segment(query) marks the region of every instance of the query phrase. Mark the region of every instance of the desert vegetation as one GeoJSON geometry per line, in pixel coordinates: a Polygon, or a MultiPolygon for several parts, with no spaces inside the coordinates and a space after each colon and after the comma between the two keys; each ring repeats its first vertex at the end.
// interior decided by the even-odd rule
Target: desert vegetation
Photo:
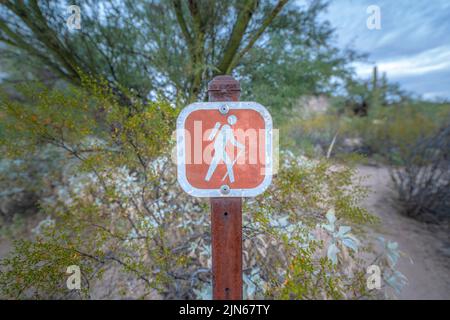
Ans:
{"type": "Polygon", "coordinates": [[[381,299],[398,297],[408,280],[399,269],[400,260],[410,261],[396,242],[376,233],[384,225],[380,218],[361,204],[371,191],[364,184],[357,166],[369,164],[388,168],[394,189],[389,196],[402,214],[428,224],[448,224],[450,208],[450,103],[425,101],[403,90],[375,68],[371,79],[358,79],[350,63],[364,59],[362,54],[333,46],[333,26],[319,18],[328,5],[318,0],[302,4],[283,0],[277,1],[85,1],[81,7],[84,14],[80,31],[67,29],[64,16],[66,1],[3,1],[0,5],[0,71],[6,75],[0,83],[0,239],[9,248],[0,257],[0,297],[11,299],[104,299],[113,298],[176,299],[211,299],[211,239],[208,201],[184,194],[176,182],[176,168],[171,159],[174,144],[173,133],[178,112],[189,102],[206,99],[206,83],[217,74],[231,74],[242,83],[241,100],[258,101],[269,109],[280,132],[280,169],[266,193],[245,201],[243,217],[244,297],[248,299],[381,299]],[[81,290],[67,290],[67,266],[78,265],[82,273],[81,290]],[[374,290],[367,287],[367,267],[377,265],[382,271],[382,287],[374,290]]]}

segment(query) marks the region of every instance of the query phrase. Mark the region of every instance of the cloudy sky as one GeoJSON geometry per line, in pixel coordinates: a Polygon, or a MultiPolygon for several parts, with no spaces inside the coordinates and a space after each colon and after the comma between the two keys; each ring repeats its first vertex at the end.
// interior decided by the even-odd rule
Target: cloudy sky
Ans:
{"type": "Polygon", "coordinates": [[[427,99],[433,99],[437,97],[450,98],[450,0],[331,0],[328,11],[323,17],[329,20],[336,30],[337,36],[336,41],[341,48],[350,46],[360,52],[369,53],[368,64],[359,64],[355,66],[358,74],[364,77],[369,77],[373,64],[377,64],[381,72],[386,72],[390,80],[400,83],[402,88],[420,95],[427,99]],[[381,30],[369,30],[366,23],[369,16],[367,8],[372,5],[379,5],[381,16],[381,30]]]}

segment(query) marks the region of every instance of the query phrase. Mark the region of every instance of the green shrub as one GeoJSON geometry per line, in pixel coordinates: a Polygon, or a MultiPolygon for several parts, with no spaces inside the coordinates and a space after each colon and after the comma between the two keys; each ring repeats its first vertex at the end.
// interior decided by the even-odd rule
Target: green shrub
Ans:
{"type": "Polygon", "coordinates": [[[438,222],[442,219],[450,219],[450,121],[445,124],[434,134],[418,139],[412,144],[406,145],[398,154],[400,166],[395,166],[391,168],[391,176],[397,191],[397,199],[400,206],[400,210],[406,215],[422,220],[438,222]]]}
{"type": "Polygon", "coordinates": [[[411,102],[402,104],[372,108],[366,117],[355,116],[347,113],[341,113],[334,104],[335,98],[331,98],[328,109],[324,112],[308,112],[306,104],[300,107],[297,113],[292,113],[292,117],[281,126],[281,144],[295,150],[301,150],[305,154],[313,156],[326,156],[331,150],[331,155],[358,153],[369,157],[373,157],[380,161],[396,165],[401,164],[401,154],[406,152],[408,148],[421,138],[433,134],[441,126],[450,113],[450,105],[443,103],[411,102]]]}

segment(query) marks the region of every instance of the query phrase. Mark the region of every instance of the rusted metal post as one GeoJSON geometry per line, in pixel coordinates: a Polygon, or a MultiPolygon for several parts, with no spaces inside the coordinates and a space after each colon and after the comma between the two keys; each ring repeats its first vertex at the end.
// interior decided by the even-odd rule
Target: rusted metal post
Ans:
{"type": "MultiPolygon", "coordinates": [[[[213,292],[213,299],[218,300],[242,300],[242,198],[210,198],[211,208],[211,222],[212,256],[213,292]]],[[[210,102],[221,101],[239,101],[240,95],[240,83],[231,76],[218,76],[208,83],[208,97],[210,102]]]]}

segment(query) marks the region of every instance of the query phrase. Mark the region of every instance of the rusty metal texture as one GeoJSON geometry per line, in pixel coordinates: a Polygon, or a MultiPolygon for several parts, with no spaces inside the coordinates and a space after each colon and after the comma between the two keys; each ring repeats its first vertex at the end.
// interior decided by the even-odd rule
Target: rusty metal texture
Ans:
{"type": "Polygon", "coordinates": [[[213,288],[213,299],[218,300],[242,300],[242,198],[211,198],[211,220],[212,254],[213,288]]]}
{"type": "MultiPolygon", "coordinates": [[[[213,289],[213,299],[218,300],[242,300],[242,198],[211,198],[211,235],[212,257],[213,289]]],[[[218,76],[208,83],[208,96],[210,102],[219,101],[239,101],[240,93],[240,83],[231,76],[218,76]]]]}
{"type": "Polygon", "coordinates": [[[217,76],[212,80],[208,84],[208,94],[209,102],[224,101],[239,101],[240,95],[241,90],[239,82],[230,76],[225,75],[223,76],[217,76]]]}

